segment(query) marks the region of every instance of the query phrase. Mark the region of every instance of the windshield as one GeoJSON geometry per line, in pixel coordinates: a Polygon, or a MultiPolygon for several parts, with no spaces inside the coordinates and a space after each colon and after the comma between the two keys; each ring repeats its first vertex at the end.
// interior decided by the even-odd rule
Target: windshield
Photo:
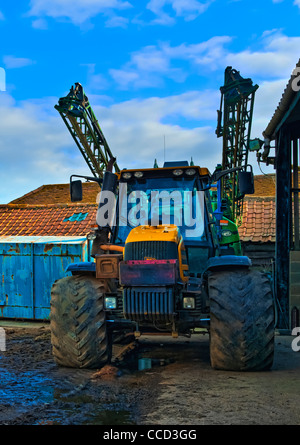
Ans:
{"type": "Polygon", "coordinates": [[[119,197],[117,205],[117,231],[115,241],[117,243],[124,244],[129,233],[133,228],[142,225],[150,225],[154,226],[164,224],[174,224],[179,227],[184,240],[199,241],[205,240],[204,221],[204,191],[197,191],[197,178],[191,178],[183,177],[179,178],[173,177],[164,177],[162,178],[150,178],[132,181],[128,183],[120,183],[119,193],[119,197]]]}

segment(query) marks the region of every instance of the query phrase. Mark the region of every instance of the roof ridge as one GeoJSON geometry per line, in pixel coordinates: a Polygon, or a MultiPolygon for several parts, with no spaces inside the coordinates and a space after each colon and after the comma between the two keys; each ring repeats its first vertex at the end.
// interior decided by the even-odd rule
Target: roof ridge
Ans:
{"type": "Polygon", "coordinates": [[[0,208],[21,208],[19,209],[26,208],[60,208],[71,207],[78,208],[82,207],[91,206],[95,207],[99,205],[96,203],[89,203],[83,202],[85,203],[63,203],[43,204],[20,204],[16,203],[0,204],[0,208]]]}

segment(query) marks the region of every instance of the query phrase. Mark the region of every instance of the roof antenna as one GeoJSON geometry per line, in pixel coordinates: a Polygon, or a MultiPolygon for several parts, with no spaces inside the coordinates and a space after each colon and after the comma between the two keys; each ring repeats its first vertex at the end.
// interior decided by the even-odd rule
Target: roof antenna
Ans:
{"type": "Polygon", "coordinates": [[[164,137],[164,163],[165,161],[165,147],[166,149],[165,140],[165,134],[164,137]]]}

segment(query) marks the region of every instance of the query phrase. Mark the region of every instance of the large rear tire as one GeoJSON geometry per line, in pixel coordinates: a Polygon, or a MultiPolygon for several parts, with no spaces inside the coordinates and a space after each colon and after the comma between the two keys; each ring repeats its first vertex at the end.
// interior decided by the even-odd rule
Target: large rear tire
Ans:
{"type": "Polygon", "coordinates": [[[211,364],[213,368],[221,370],[246,371],[259,371],[268,370],[272,367],[274,352],[274,306],[272,292],[268,277],[263,273],[247,269],[233,271],[215,271],[209,276],[210,322],[210,354],[211,364]]]}
{"type": "Polygon", "coordinates": [[[92,369],[99,368],[105,365],[108,360],[108,347],[105,314],[103,307],[103,299],[104,291],[102,283],[94,277],[78,275],[63,278],[55,282],[51,291],[51,300],[50,323],[52,351],[56,363],[61,366],[77,368],[88,368],[92,369]]]}

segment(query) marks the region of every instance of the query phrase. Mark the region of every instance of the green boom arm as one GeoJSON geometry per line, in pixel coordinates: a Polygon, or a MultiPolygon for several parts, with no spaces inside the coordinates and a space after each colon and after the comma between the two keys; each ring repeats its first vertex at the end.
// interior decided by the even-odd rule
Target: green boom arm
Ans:
{"type": "MultiPolygon", "coordinates": [[[[223,87],[221,87],[221,104],[218,113],[218,124],[216,132],[217,137],[223,137],[223,150],[222,169],[226,170],[238,167],[246,168],[248,161],[249,146],[253,112],[255,93],[259,85],[254,85],[251,79],[244,79],[239,72],[231,67],[227,67],[225,71],[225,82],[223,87]]],[[[235,222],[242,216],[243,197],[239,191],[238,182],[238,178],[239,172],[234,171],[222,180],[222,199],[228,203],[228,213],[224,215],[235,222]]]]}
{"type": "MultiPolygon", "coordinates": [[[[75,88],[72,86],[67,96],[59,99],[59,104],[54,106],[57,109],[76,143],[91,171],[95,177],[103,177],[103,173],[106,169],[109,162],[113,157],[112,153],[104,136],[98,122],[80,83],[75,83],[75,88]]],[[[119,173],[119,168],[116,162],[113,163],[115,171],[119,173]]]]}

